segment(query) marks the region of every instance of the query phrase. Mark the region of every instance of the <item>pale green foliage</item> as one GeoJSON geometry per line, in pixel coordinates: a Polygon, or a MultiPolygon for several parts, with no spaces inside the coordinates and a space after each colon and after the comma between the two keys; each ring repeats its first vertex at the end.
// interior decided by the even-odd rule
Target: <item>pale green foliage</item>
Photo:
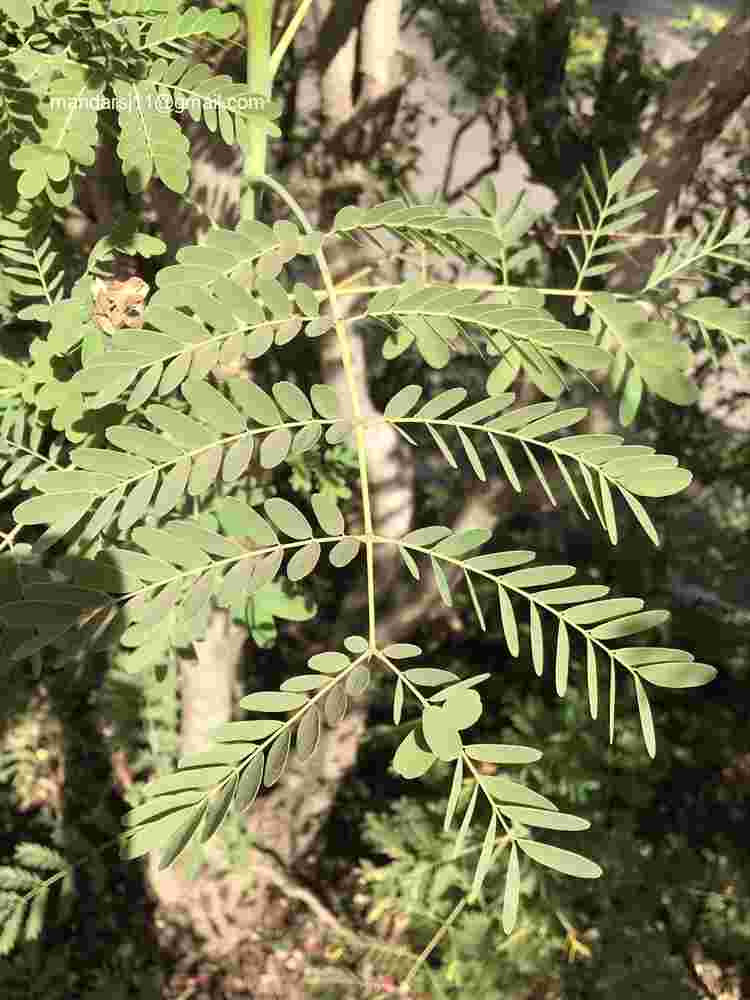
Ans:
{"type": "MultiPolygon", "coordinates": [[[[44,879],[45,874],[58,871],[66,865],[65,858],[54,849],[31,842],[25,842],[16,846],[12,865],[0,866],[0,955],[8,955],[20,940],[31,942],[38,940],[43,926],[50,893],[44,879]]],[[[74,889],[72,879],[68,876],[61,883],[59,906],[69,909],[74,889]]]]}
{"type": "MultiPolygon", "coordinates": [[[[504,211],[492,187],[482,190],[482,215],[451,215],[444,206],[389,203],[340,210],[329,233],[315,232],[283,188],[264,178],[287,202],[297,222],[242,221],[235,230],[212,228],[201,245],[180,248],[176,264],[159,270],[141,329],[104,332],[93,323],[93,277],[118,249],[147,256],[160,254],[161,242],[132,231],[99,243],[69,295],[43,222],[69,200],[73,174],[94,162],[98,114],[87,108],[71,116],[50,114],[45,129],[12,154],[22,201],[0,229],[0,253],[9,263],[10,293],[27,304],[23,316],[42,325],[26,363],[4,362],[0,382],[8,404],[2,427],[3,487],[17,495],[14,532],[4,543],[2,621],[5,653],[12,660],[63,664],[102,649],[126,673],[162,672],[172,652],[202,638],[215,605],[267,636],[275,617],[303,621],[314,613],[301,582],[314,573],[324,554],[335,569],[360,559],[368,581],[369,633],[309,659],[307,672],[242,700],[241,708],[261,717],[223,725],[211,746],[153,782],[129,815],[121,852],[130,859],[158,850],[165,868],[193,843],[213,838],[230,811],[248,810],[261,789],[279,782],[293,752],[304,762],[316,749],[324,726],[336,726],[379,668],[394,676],[393,718],[413,724],[394,754],[394,769],[408,780],[423,775],[438,761],[451,764],[454,775],[443,825],[448,832],[461,814],[454,853],[480,828],[481,847],[469,892],[476,899],[494,863],[509,844],[502,918],[506,934],[514,929],[524,869],[532,862],[578,878],[597,878],[597,863],[536,839],[535,830],[580,831],[588,824],[504,773],[485,775],[481,762],[512,768],[541,758],[536,748],[472,743],[469,732],[482,716],[481,675],[464,680],[438,666],[410,664],[422,651],[407,642],[379,647],[375,609],[374,548],[394,544],[413,579],[429,565],[444,603],[451,606],[454,569],[466,585],[480,629],[487,629],[488,597],[512,656],[521,656],[518,613],[528,611],[533,669],[544,672],[546,625],[554,637],[554,684],[560,698],[568,689],[571,658],[586,656],[590,714],[599,712],[599,667],[608,669],[610,734],[614,733],[617,675],[631,683],[647,751],[655,755],[655,734],[646,685],[680,688],[708,683],[716,671],[681,650],[621,643],[664,624],[669,612],[645,610],[639,598],[610,598],[608,587],[572,584],[575,567],[539,565],[534,551],[485,551],[491,532],[427,525],[390,539],[373,528],[367,482],[360,481],[365,529],[350,530],[348,514],[328,492],[296,504],[275,495],[253,504],[247,488],[247,469],[281,470],[322,444],[349,443],[366,470],[365,429],[357,417],[342,418],[332,387],[279,381],[268,392],[246,378],[222,376],[221,367],[261,357],[298,336],[347,338],[347,324],[319,314],[324,302],[338,315],[325,255],[331,242],[384,231],[417,246],[490,266],[502,279],[491,294],[414,279],[396,287],[372,288],[365,316],[388,329],[383,355],[390,360],[413,346],[432,367],[445,367],[459,346],[488,360],[487,398],[470,401],[461,386],[442,391],[421,405],[422,386],[406,385],[389,401],[381,418],[414,447],[421,427],[454,469],[456,445],[480,481],[488,478],[481,452],[491,445],[499,467],[517,491],[523,488],[510,453],[519,449],[554,504],[554,494],[539,459],[549,455],[586,518],[593,512],[614,545],[618,539],[615,497],[620,497],[655,544],[658,534],[640,499],[673,496],[692,481],[677,459],[613,435],[574,433],[587,410],[556,407],[567,377],[613,368],[625,424],[632,420],[645,389],[683,406],[695,400],[690,349],[634,300],[582,289],[583,282],[612,268],[593,259],[622,249],[613,236],[640,218],[632,209],[650,194],[626,194],[642,160],[630,160],[610,177],[604,163],[604,194],[585,176],[583,249],[573,301],[588,329],[568,329],[544,308],[549,291],[509,287],[507,276],[533,218],[520,199],[504,211]],[[298,254],[316,259],[324,288],[291,283],[284,268],[298,254]],[[515,407],[510,387],[523,372],[550,401],[515,407]]],[[[166,91],[200,98],[236,96],[235,85],[175,56],[196,33],[231,34],[234,15],[178,9],[178,4],[120,3],[107,25],[98,4],[75,16],[90,17],[104,49],[117,43],[119,55],[97,83],[38,51],[39,100],[106,90],[133,101],[119,116],[118,151],[131,192],[140,190],[154,174],[178,193],[188,184],[188,148],[174,120],[147,105],[166,91]]],[[[743,226],[720,238],[721,219],[710,234],[658,262],[648,289],[725,247],[750,244],[743,226]]],[[[682,309],[683,317],[747,343],[748,323],[737,310],[709,298],[682,309]]],[[[237,122],[199,106],[197,114],[228,143],[237,137],[237,122]]],[[[34,884],[6,927],[21,923],[28,901],[44,897],[34,884]]],[[[13,16],[23,28],[30,25],[27,6],[16,1],[13,16]]],[[[19,70],[28,50],[4,55],[19,70]]]]}

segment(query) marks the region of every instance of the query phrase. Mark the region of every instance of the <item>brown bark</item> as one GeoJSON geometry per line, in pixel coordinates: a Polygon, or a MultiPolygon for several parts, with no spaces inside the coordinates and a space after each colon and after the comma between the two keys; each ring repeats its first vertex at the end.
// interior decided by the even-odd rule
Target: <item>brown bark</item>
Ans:
{"type": "MultiPolygon", "coordinates": [[[[634,191],[655,188],[658,193],[642,206],[648,215],[638,227],[645,232],[658,232],[663,229],[669,208],[694,176],[707,146],[718,138],[729,119],[750,95],[750,14],[742,13],[737,15],[685,68],[669,90],[642,142],[642,151],[648,158],[633,187],[634,191]]],[[[631,256],[610,276],[609,287],[618,290],[635,291],[642,286],[661,247],[658,241],[646,240],[631,251],[631,256]]]]}

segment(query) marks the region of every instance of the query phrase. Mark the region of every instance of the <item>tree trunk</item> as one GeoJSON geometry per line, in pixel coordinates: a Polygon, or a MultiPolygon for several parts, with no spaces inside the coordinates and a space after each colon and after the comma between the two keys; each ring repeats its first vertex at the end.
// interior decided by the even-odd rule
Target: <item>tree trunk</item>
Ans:
{"type": "MultiPolygon", "coordinates": [[[[633,187],[634,191],[655,188],[658,193],[643,205],[647,217],[638,225],[641,230],[656,233],[663,229],[669,208],[692,179],[701,161],[705,148],[719,137],[730,118],[750,95],[750,13],[739,14],[688,64],[669,90],[642,142],[642,151],[648,158],[633,187]]],[[[630,256],[610,275],[609,286],[612,290],[636,291],[646,282],[655,258],[662,248],[658,241],[647,240],[632,250],[630,256]]]]}
{"type": "Polygon", "coordinates": [[[181,742],[181,753],[185,755],[199,752],[208,748],[211,742],[209,735],[218,726],[230,721],[232,717],[238,668],[247,637],[246,629],[233,623],[225,611],[216,610],[212,615],[204,641],[194,643],[196,660],[180,658],[181,742]]]}

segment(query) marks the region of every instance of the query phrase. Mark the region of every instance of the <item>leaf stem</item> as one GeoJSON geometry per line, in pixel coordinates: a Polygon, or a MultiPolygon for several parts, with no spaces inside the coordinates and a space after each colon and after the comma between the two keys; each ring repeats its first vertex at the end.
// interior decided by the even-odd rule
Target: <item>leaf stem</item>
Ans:
{"type": "MultiPolygon", "coordinates": [[[[358,454],[367,566],[369,634],[370,647],[374,649],[376,645],[375,600],[372,506],[369,483],[367,455],[361,408],[354,371],[350,344],[347,336],[345,322],[339,310],[338,296],[325,255],[321,248],[315,255],[328,298],[333,318],[347,384],[350,395],[356,445],[358,454]]],[[[268,174],[259,179],[283,200],[298,220],[307,234],[313,233],[313,229],[303,209],[285,187],[268,174]]]]}

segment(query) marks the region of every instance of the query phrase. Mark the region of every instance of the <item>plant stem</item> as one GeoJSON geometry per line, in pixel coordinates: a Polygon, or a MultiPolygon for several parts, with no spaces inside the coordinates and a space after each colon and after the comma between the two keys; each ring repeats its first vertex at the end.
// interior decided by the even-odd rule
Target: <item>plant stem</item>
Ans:
{"type": "MultiPolygon", "coordinates": [[[[365,436],[360,403],[354,371],[351,350],[343,319],[339,311],[337,293],[323,250],[318,250],[315,256],[329,301],[339,345],[339,349],[351,400],[354,433],[359,462],[360,484],[365,538],[368,592],[369,641],[371,649],[376,649],[374,557],[373,545],[374,535],[365,436]]],[[[285,187],[270,176],[264,175],[260,180],[280,197],[299,221],[306,233],[312,232],[312,228],[303,209],[285,187]]]]}
{"type": "MultiPolygon", "coordinates": [[[[248,42],[247,51],[247,81],[249,96],[260,95],[270,100],[272,80],[270,47],[273,6],[274,0],[246,0],[246,13],[248,42]]],[[[265,174],[267,153],[267,133],[264,119],[252,119],[248,122],[245,140],[245,159],[243,173],[243,192],[240,209],[242,220],[253,220],[256,216],[255,187],[259,178],[265,174]]]]}
{"type": "Polygon", "coordinates": [[[310,6],[313,0],[301,0],[300,4],[276,46],[271,56],[269,66],[271,77],[275,77],[282,59],[290,45],[310,6]]]}
{"type": "Polygon", "coordinates": [[[420,954],[416,961],[401,984],[402,988],[409,986],[418,971],[426,961],[466,906],[468,901],[468,896],[464,896],[456,905],[444,924],[439,928],[425,948],[420,954]]]}

